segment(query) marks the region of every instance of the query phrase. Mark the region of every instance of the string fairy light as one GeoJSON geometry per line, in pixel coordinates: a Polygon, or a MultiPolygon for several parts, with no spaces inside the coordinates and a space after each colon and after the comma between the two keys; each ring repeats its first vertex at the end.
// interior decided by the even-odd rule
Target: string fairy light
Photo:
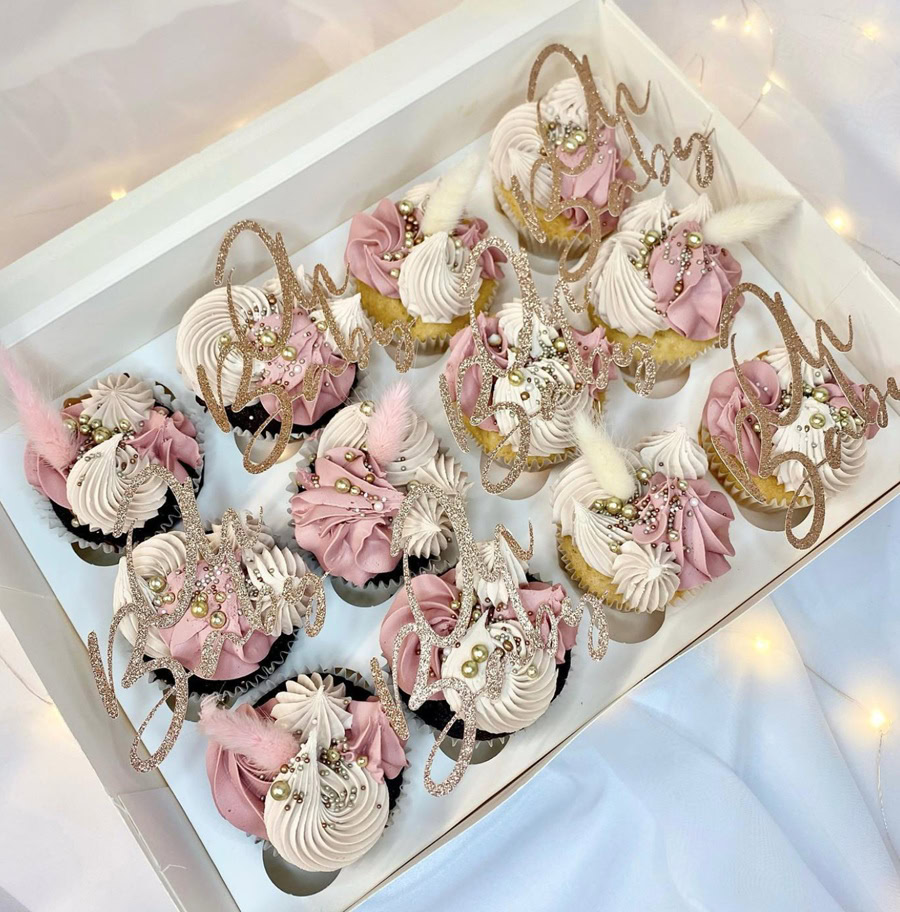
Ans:
{"type": "Polygon", "coordinates": [[[845,233],[849,228],[849,221],[845,213],[839,210],[833,210],[826,215],[826,219],[832,228],[839,233],[845,233]]]}
{"type": "Polygon", "coordinates": [[[711,24],[714,29],[718,30],[722,30],[726,28],[728,20],[726,14],[719,17],[711,20],[711,24]]]}
{"type": "Polygon", "coordinates": [[[769,650],[771,646],[771,641],[763,636],[759,635],[754,639],[754,648],[759,652],[765,652],[769,650]]]}
{"type": "Polygon", "coordinates": [[[870,23],[861,27],[860,30],[863,36],[869,40],[874,42],[880,37],[880,29],[875,23],[870,23]]]}
{"type": "Polygon", "coordinates": [[[127,190],[123,188],[120,187],[112,189],[109,194],[112,201],[117,201],[123,198],[127,195],[127,190]]]}

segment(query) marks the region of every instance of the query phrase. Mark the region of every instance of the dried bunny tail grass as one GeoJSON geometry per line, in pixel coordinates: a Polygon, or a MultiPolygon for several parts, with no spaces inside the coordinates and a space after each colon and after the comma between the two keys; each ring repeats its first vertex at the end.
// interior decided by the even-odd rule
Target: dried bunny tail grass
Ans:
{"type": "Polygon", "coordinates": [[[67,429],[63,422],[58,409],[47,400],[19,370],[6,348],[0,345],[0,368],[13,395],[21,423],[28,441],[40,457],[60,472],[67,469],[74,461],[78,453],[78,444],[76,435],[67,429]]]}
{"type": "Polygon", "coordinates": [[[421,228],[423,235],[428,236],[440,231],[452,234],[463,215],[467,203],[478,176],[481,166],[480,158],[474,152],[441,177],[435,189],[432,191],[422,219],[421,228]]]}
{"type": "Polygon", "coordinates": [[[396,381],[382,396],[369,423],[366,438],[366,448],[369,454],[378,464],[383,466],[395,460],[400,453],[404,440],[409,432],[412,420],[412,414],[409,404],[410,388],[404,381],[396,381]]]}
{"type": "Polygon", "coordinates": [[[728,246],[746,241],[769,231],[789,216],[799,203],[799,197],[784,196],[736,203],[714,213],[702,225],[704,242],[718,246],[728,246]]]}
{"type": "Polygon", "coordinates": [[[581,454],[587,462],[595,479],[602,490],[613,496],[626,500],[630,498],[634,492],[635,484],[634,474],[619,449],[613,442],[602,424],[594,421],[588,413],[579,413],[575,419],[574,430],[581,454]]]}
{"type": "Polygon", "coordinates": [[[216,696],[208,696],[201,701],[199,727],[203,733],[222,748],[244,756],[260,771],[275,772],[297,752],[298,745],[293,733],[262,717],[251,707],[245,712],[243,707],[231,710],[220,708],[216,696]]]}

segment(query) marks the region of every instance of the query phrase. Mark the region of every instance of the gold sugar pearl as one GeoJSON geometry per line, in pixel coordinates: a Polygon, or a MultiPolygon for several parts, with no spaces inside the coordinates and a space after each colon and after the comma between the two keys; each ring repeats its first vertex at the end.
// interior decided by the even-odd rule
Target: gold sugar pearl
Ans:
{"type": "Polygon", "coordinates": [[[216,610],[209,616],[209,625],[215,629],[221,629],[227,624],[227,616],[222,610],[216,610]]]}
{"type": "Polygon", "coordinates": [[[471,679],[475,677],[478,672],[478,666],[476,662],[471,660],[467,660],[461,664],[461,672],[463,677],[471,679]]]}
{"type": "Polygon", "coordinates": [[[274,800],[281,801],[287,800],[291,794],[291,788],[289,782],[285,780],[275,780],[270,787],[269,793],[274,800]]]}
{"type": "Polygon", "coordinates": [[[348,493],[350,489],[351,485],[350,481],[344,477],[340,477],[335,481],[334,486],[335,490],[341,493],[348,493]]]}
{"type": "Polygon", "coordinates": [[[164,577],[154,574],[147,578],[147,585],[150,590],[155,593],[161,593],[166,587],[166,581],[164,577]]]}

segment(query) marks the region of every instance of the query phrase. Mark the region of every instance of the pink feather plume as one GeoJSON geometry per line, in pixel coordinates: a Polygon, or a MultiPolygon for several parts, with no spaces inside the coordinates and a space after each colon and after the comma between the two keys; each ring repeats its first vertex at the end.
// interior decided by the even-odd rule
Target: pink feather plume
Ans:
{"type": "Polygon", "coordinates": [[[42,396],[28,379],[19,371],[10,354],[4,347],[0,345],[0,368],[12,393],[27,440],[39,456],[56,469],[62,471],[68,468],[76,459],[78,452],[77,435],[67,429],[62,420],[59,410],[42,396]]]}
{"type": "Polygon", "coordinates": [[[409,404],[409,387],[404,381],[398,381],[386,390],[376,407],[368,426],[366,449],[381,467],[396,460],[412,424],[412,414],[409,404]]]}
{"type": "Polygon", "coordinates": [[[231,710],[218,707],[216,697],[210,695],[202,701],[199,724],[200,730],[211,740],[224,749],[243,756],[255,767],[262,772],[275,773],[297,753],[298,745],[293,733],[277,725],[247,704],[231,710]]]}

